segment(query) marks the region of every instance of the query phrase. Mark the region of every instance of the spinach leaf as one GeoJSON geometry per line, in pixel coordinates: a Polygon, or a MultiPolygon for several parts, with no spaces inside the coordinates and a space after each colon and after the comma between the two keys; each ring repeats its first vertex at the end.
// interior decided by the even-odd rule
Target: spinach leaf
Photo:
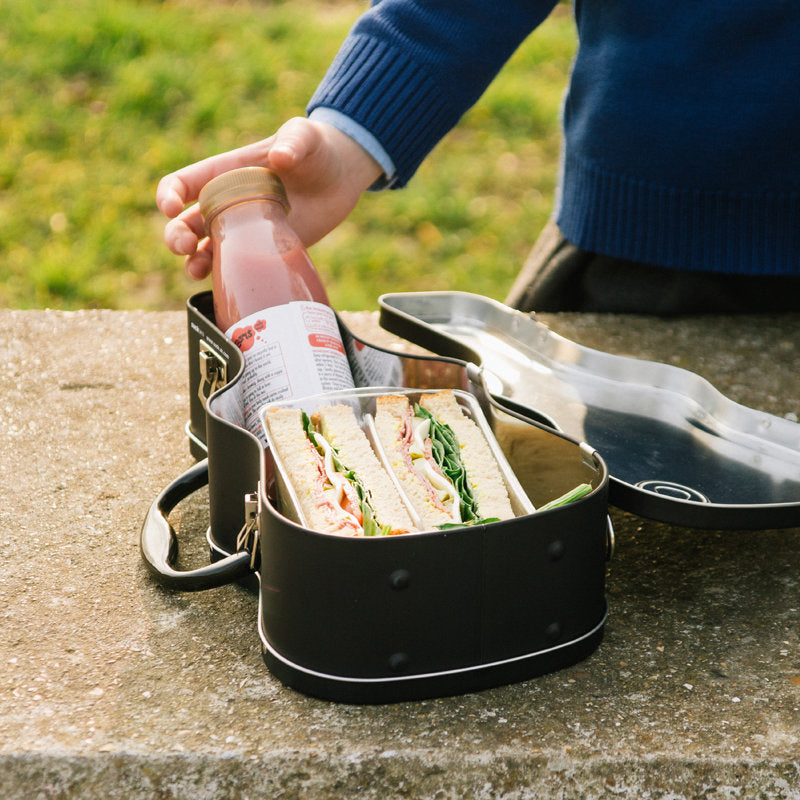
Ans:
{"type": "Polygon", "coordinates": [[[461,459],[459,443],[454,431],[447,423],[443,422],[422,406],[415,404],[414,409],[415,416],[430,420],[429,436],[431,440],[432,456],[444,474],[455,486],[459,494],[462,523],[447,523],[438,528],[443,529],[468,524],[475,524],[496,521],[481,518],[477,504],[468,481],[466,470],[461,459]]]}

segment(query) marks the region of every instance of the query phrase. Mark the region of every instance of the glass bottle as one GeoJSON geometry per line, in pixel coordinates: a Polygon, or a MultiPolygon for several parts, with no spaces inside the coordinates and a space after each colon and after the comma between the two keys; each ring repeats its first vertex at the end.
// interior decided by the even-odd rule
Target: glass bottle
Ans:
{"type": "Polygon", "coordinates": [[[212,288],[216,325],[244,352],[245,368],[241,383],[244,426],[265,443],[258,411],[266,403],[353,387],[353,379],[337,323],[322,282],[302,242],[287,222],[288,200],[281,179],[268,168],[247,167],[226,172],[211,180],[200,192],[199,204],[212,245],[212,288]]]}

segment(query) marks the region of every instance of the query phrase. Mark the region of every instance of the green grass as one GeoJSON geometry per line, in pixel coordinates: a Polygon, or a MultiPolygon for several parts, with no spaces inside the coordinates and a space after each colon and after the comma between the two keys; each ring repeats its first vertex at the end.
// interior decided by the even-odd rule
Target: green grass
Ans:
{"type": "MultiPolygon", "coordinates": [[[[72,309],[82,307],[179,309],[191,293],[207,286],[186,279],[180,262],[161,243],[164,220],[154,207],[155,186],[162,175],[185,164],[266,136],[288,117],[300,114],[349,27],[367,3],[294,0],[283,2],[154,2],[150,0],[3,0],[0,17],[0,307],[72,309]]],[[[345,223],[311,250],[336,308],[374,309],[380,292],[461,288],[502,299],[552,207],[559,148],[558,112],[575,41],[570,11],[561,4],[548,21],[526,41],[486,94],[432,154],[406,189],[368,195],[345,223]]]]}

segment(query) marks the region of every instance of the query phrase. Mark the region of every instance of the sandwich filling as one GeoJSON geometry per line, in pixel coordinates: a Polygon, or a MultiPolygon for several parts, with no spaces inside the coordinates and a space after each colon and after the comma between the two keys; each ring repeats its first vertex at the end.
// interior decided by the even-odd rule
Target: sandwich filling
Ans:
{"type": "Polygon", "coordinates": [[[303,412],[302,419],[312,460],[316,470],[316,480],[318,504],[331,518],[336,520],[335,526],[343,533],[349,532],[353,535],[380,536],[406,532],[407,529],[397,530],[389,524],[382,524],[378,521],[370,492],[356,473],[342,462],[338,451],[323,434],[316,430],[309,416],[303,412]]]}
{"type": "Polygon", "coordinates": [[[417,474],[428,492],[431,502],[449,515],[451,522],[436,526],[459,525],[491,520],[482,520],[467,478],[466,468],[463,463],[457,438],[451,427],[417,403],[412,414],[410,405],[403,426],[403,443],[407,445],[406,454],[408,467],[417,474]]]}
{"type": "Polygon", "coordinates": [[[464,412],[452,391],[446,390],[421,396],[413,406],[406,397],[386,395],[377,398],[376,405],[375,427],[394,474],[427,528],[441,529],[508,519],[514,516],[504,481],[483,435],[474,421],[464,412]]]}
{"type": "Polygon", "coordinates": [[[405,533],[416,529],[406,506],[394,483],[382,466],[351,406],[345,403],[319,407],[311,417],[298,408],[271,407],[265,411],[263,421],[268,440],[285,487],[292,490],[292,497],[281,496],[281,502],[286,504],[286,512],[311,530],[354,537],[373,537],[405,533]]]}

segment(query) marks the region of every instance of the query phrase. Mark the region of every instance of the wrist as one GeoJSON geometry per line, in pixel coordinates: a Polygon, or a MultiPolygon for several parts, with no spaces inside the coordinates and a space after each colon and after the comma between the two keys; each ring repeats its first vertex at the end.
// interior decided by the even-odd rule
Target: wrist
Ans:
{"type": "Polygon", "coordinates": [[[323,126],[338,140],[352,162],[361,191],[369,189],[388,188],[394,181],[396,172],[393,161],[377,139],[365,128],[349,117],[334,109],[319,106],[310,113],[309,119],[316,124],[323,126]]]}

